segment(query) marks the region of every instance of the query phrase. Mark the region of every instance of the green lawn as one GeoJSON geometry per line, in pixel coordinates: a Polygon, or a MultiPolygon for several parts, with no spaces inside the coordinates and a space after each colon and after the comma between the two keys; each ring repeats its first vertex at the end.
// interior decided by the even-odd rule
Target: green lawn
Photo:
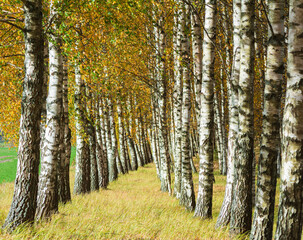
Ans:
{"type": "Polygon", "coordinates": [[[17,165],[17,148],[0,147],[0,183],[6,182],[10,182],[14,181],[16,173],[17,165]]]}
{"type": "MultiPolygon", "coordinates": [[[[16,179],[15,178],[17,167],[17,148],[10,148],[2,146],[0,148],[0,184],[6,182],[12,182],[16,179]]],[[[75,147],[72,147],[71,159],[71,163],[75,159],[76,151],[75,147]]]]}

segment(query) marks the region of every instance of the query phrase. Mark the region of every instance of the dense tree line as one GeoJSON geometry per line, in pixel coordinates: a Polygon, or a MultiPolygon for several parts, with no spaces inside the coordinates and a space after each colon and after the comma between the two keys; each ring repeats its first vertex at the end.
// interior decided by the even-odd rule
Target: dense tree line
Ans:
{"type": "MultiPolygon", "coordinates": [[[[11,90],[9,100],[14,102],[12,112],[20,112],[19,136],[13,121],[7,125],[0,115],[1,127],[8,138],[19,141],[18,163],[13,200],[9,214],[3,227],[13,230],[21,224],[47,218],[58,211],[58,203],[71,201],[69,177],[71,145],[76,145],[74,194],[84,194],[106,188],[110,182],[153,161],[161,184],[160,189],[179,199],[181,205],[201,219],[212,218],[212,201],[214,177],[214,159],[218,159],[220,173],[227,176],[224,200],[216,224],[217,228],[228,226],[231,236],[250,233],[250,239],[273,239],[274,212],[277,178],[281,179],[278,218],[275,239],[301,239],[302,227],[302,128],[300,122],[303,112],[303,72],[303,0],[269,0],[265,1],[245,0],[210,0],[200,1],[186,0],[124,1],[82,1],[74,2],[62,0],[25,0],[21,3],[11,0],[0,4],[1,47],[0,60],[2,78],[1,95],[5,95],[4,89],[9,84],[11,90]],[[194,190],[193,172],[197,172],[193,158],[199,158],[199,186],[197,197],[194,190]],[[23,34],[25,40],[19,46],[23,34]]],[[[1,103],[2,110],[7,100],[1,103]]]]}

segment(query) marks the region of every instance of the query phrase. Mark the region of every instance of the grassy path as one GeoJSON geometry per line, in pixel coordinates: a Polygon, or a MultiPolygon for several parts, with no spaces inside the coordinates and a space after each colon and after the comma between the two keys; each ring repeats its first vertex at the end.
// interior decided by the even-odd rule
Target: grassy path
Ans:
{"type": "MultiPolygon", "coordinates": [[[[228,234],[227,230],[215,230],[214,226],[224,195],[224,186],[225,178],[216,174],[216,182],[214,188],[214,220],[208,221],[202,221],[193,217],[193,213],[187,212],[183,207],[179,206],[178,201],[167,194],[160,192],[160,183],[156,176],[156,172],[153,163],[140,169],[136,172],[132,172],[123,176],[119,176],[118,180],[110,184],[108,190],[103,190],[86,195],[80,196],[73,196],[72,202],[60,207],[59,213],[54,216],[51,221],[37,224],[32,228],[24,228],[19,230],[19,232],[11,236],[0,233],[0,239],[228,239],[228,234]]],[[[13,183],[5,183],[0,186],[0,225],[2,225],[9,210],[13,189],[13,183]]],[[[197,190],[198,174],[194,174],[195,190],[197,190]]],[[[75,178],[73,169],[71,179],[75,178]]]]}

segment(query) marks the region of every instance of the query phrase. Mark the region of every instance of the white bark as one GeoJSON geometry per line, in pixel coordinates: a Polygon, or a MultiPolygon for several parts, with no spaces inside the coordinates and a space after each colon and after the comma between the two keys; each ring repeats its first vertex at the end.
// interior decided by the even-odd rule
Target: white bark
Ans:
{"type": "Polygon", "coordinates": [[[58,160],[61,159],[60,144],[62,144],[63,138],[61,131],[63,107],[62,103],[63,69],[63,65],[61,49],[61,39],[57,35],[58,28],[60,24],[60,18],[56,9],[53,1],[51,1],[50,8],[50,18],[53,22],[52,27],[52,34],[51,39],[49,42],[49,70],[50,74],[49,81],[49,87],[46,107],[47,113],[46,126],[42,150],[41,163],[41,171],[39,177],[39,181],[36,217],[38,220],[49,217],[58,210],[58,203],[57,190],[58,192],[57,174],[58,160]]]}
{"type": "Polygon", "coordinates": [[[241,0],[233,0],[233,26],[234,30],[233,35],[233,60],[232,73],[231,80],[229,84],[229,132],[228,136],[227,169],[227,177],[225,190],[225,194],[221,209],[217,220],[216,227],[219,227],[228,225],[230,221],[230,215],[231,209],[233,188],[234,174],[234,161],[236,158],[236,144],[238,132],[238,86],[239,82],[240,60],[240,28],[241,20],[240,16],[241,6],[241,0]]]}
{"type": "Polygon", "coordinates": [[[181,159],[182,166],[181,171],[181,183],[180,204],[186,207],[187,210],[193,211],[195,208],[195,195],[194,191],[192,174],[191,165],[192,156],[191,152],[192,150],[190,142],[190,136],[191,138],[190,129],[191,105],[191,90],[190,57],[190,46],[189,37],[187,33],[190,28],[190,17],[189,6],[183,2],[182,6],[182,10],[180,18],[181,36],[181,52],[183,72],[183,92],[182,111],[181,152],[182,150],[181,159]]]}
{"type": "Polygon", "coordinates": [[[181,148],[182,128],[182,91],[183,93],[182,84],[182,78],[181,55],[181,43],[182,25],[181,21],[182,7],[179,0],[177,4],[174,15],[174,75],[174,96],[173,101],[174,108],[173,106],[175,124],[174,129],[175,138],[174,155],[175,168],[174,169],[175,177],[174,190],[174,194],[178,200],[180,198],[181,188],[181,180],[182,180],[181,176],[182,152],[181,148]]]}
{"type": "Polygon", "coordinates": [[[268,17],[270,21],[268,36],[267,59],[265,81],[263,119],[263,123],[260,152],[256,201],[254,216],[253,227],[250,237],[252,239],[266,239],[271,240],[272,236],[274,216],[277,168],[277,161],[280,149],[280,112],[283,75],[284,75],[284,0],[270,0],[268,17]]]}
{"type": "Polygon", "coordinates": [[[214,106],[213,102],[214,94],[214,64],[215,58],[214,43],[216,36],[216,0],[205,0],[205,23],[203,47],[203,64],[202,87],[201,104],[200,127],[200,148],[199,155],[200,159],[199,180],[199,186],[197,204],[195,212],[195,216],[202,218],[212,218],[212,206],[213,184],[214,179],[213,172],[213,149],[214,127],[214,112],[213,110],[214,106]]]}
{"type": "Polygon", "coordinates": [[[303,115],[303,87],[302,83],[303,79],[303,18],[303,0],[290,0],[289,5],[288,59],[287,62],[287,73],[288,77],[285,104],[283,120],[282,153],[282,160],[280,192],[279,209],[276,234],[274,239],[301,239],[302,231],[302,211],[303,193],[302,189],[303,183],[303,158],[302,154],[303,138],[303,127],[302,123],[303,115]]]}
{"type": "Polygon", "coordinates": [[[18,159],[17,171],[13,198],[10,210],[3,227],[7,227],[11,231],[23,223],[28,223],[33,222],[36,208],[36,202],[38,183],[38,170],[40,154],[40,130],[41,108],[41,95],[43,80],[43,70],[44,66],[43,57],[43,42],[42,19],[42,0],[24,0],[24,4],[25,32],[24,30],[25,46],[25,57],[24,61],[25,69],[25,75],[23,85],[19,138],[18,159]]]}
{"type": "Polygon", "coordinates": [[[254,20],[255,0],[241,0],[241,53],[239,87],[238,93],[239,99],[239,128],[237,144],[237,157],[234,162],[234,167],[235,173],[234,178],[232,208],[231,214],[230,231],[231,234],[240,234],[245,233],[250,230],[251,226],[252,210],[252,173],[254,137],[253,118],[253,91],[254,69],[254,20]]]}

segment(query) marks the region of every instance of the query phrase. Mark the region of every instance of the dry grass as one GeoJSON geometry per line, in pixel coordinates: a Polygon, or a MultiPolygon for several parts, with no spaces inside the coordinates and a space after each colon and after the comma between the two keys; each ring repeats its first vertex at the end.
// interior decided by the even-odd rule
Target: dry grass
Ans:
{"type": "MultiPolygon", "coordinates": [[[[160,191],[160,183],[156,176],[154,165],[150,164],[139,170],[123,176],[119,176],[118,180],[110,184],[109,189],[81,196],[73,196],[72,202],[60,207],[59,214],[54,215],[51,221],[36,224],[32,227],[24,227],[20,229],[12,235],[0,234],[0,239],[228,239],[228,233],[226,229],[218,230],[214,228],[216,218],[217,218],[224,195],[225,177],[216,174],[216,182],[214,188],[214,201],[213,206],[214,220],[204,221],[193,217],[193,212],[187,212],[183,207],[179,206],[178,200],[160,191]]],[[[13,183],[5,183],[0,186],[0,225],[2,225],[9,210],[11,200],[13,191],[13,183]]],[[[197,190],[198,174],[194,174],[195,190],[197,190]]],[[[71,178],[74,179],[74,172],[72,168],[72,174],[71,178]]]]}

